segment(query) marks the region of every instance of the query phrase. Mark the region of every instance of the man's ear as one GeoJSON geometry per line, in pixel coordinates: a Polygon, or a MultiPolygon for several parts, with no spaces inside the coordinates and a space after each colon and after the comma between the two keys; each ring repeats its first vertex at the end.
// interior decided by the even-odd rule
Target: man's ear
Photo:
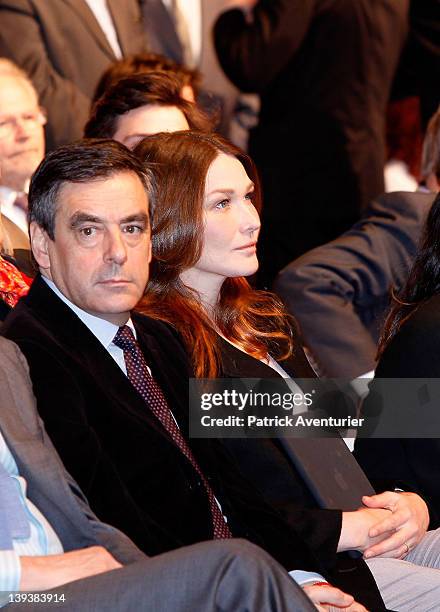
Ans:
{"type": "Polygon", "coordinates": [[[40,269],[46,271],[50,277],[50,263],[48,247],[50,239],[45,231],[35,222],[31,222],[30,227],[30,237],[32,253],[40,269]]]}

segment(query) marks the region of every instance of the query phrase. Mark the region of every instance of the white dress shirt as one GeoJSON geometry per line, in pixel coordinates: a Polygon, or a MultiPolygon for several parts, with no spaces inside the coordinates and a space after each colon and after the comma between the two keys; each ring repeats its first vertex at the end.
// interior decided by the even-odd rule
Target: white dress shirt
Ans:
{"type": "Polygon", "coordinates": [[[113,20],[110,12],[106,0],[85,0],[90,9],[93,13],[117,59],[122,58],[122,54],[113,20]]]}
{"type": "MultiPolygon", "coordinates": [[[[65,297],[52,281],[43,276],[42,278],[52,290],[78,317],[94,335],[99,341],[115,361],[122,371],[127,375],[126,367],[123,350],[114,344],[113,340],[119,328],[119,326],[99,317],[92,315],[81,309],[65,297]]],[[[136,331],[130,318],[126,323],[131,329],[136,339],[136,331]]]]}

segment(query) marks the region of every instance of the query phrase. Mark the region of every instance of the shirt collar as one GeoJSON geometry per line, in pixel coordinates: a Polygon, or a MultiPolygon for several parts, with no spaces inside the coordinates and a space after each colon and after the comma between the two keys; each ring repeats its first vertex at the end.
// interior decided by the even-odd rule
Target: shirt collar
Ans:
{"type": "Polygon", "coordinates": [[[12,206],[14,203],[18,192],[9,188],[9,187],[2,185],[0,185],[0,201],[2,206],[5,207],[9,205],[12,206]]]}
{"type": "MultiPolygon", "coordinates": [[[[46,277],[42,276],[43,279],[52,291],[68,306],[95,336],[107,350],[112,343],[115,336],[120,327],[106,320],[91,314],[81,309],[69,300],[64,295],[56,286],[53,282],[46,277]]],[[[125,324],[130,327],[136,339],[136,332],[131,317],[125,324]]]]}
{"type": "Polygon", "coordinates": [[[6,205],[7,204],[13,205],[18,194],[24,193],[28,195],[30,183],[30,179],[27,179],[25,183],[23,191],[17,191],[5,185],[0,185],[0,201],[6,205]]]}

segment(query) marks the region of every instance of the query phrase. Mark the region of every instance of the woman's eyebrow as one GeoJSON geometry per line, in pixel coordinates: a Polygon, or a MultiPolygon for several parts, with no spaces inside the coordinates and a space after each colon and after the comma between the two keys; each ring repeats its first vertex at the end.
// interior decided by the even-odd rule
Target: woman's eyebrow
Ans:
{"type": "MultiPolygon", "coordinates": [[[[214,189],[208,193],[208,196],[217,193],[227,194],[229,195],[233,194],[236,190],[229,188],[216,188],[214,189]]],[[[253,190],[255,186],[253,182],[251,181],[246,188],[245,191],[253,190]]]]}

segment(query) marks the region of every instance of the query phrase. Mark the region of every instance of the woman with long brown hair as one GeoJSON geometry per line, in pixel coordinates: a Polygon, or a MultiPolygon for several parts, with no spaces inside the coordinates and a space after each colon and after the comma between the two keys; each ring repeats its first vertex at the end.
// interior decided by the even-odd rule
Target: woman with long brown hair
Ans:
{"type": "MultiPolygon", "coordinates": [[[[171,325],[179,332],[192,359],[197,377],[231,377],[270,379],[269,388],[289,375],[301,380],[299,385],[290,379],[285,383],[303,392],[307,383],[304,379],[315,376],[306,359],[292,321],[285,312],[277,297],[267,292],[253,290],[245,278],[255,273],[258,267],[256,247],[260,225],[259,217],[260,197],[258,178],[250,158],[240,150],[217,135],[188,132],[176,132],[149,136],[136,147],[135,152],[150,168],[156,182],[156,192],[152,208],[152,238],[153,260],[147,294],[139,307],[142,311],[171,325]]],[[[371,555],[379,554],[369,536],[370,527],[375,526],[379,535],[384,516],[374,496],[363,502],[372,506],[353,512],[317,508],[309,490],[285,453],[281,439],[231,438],[223,440],[246,476],[271,504],[310,542],[320,558],[330,560],[337,567],[342,560],[335,553],[354,547],[346,542],[361,530],[365,535],[365,543],[353,546],[371,555]]],[[[417,543],[424,531],[413,517],[414,511],[425,507],[423,501],[409,496],[396,503],[396,523],[400,536],[417,543]]],[[[395,548],[397,542],[387,537],[381,543],[381,553],[388,552],[386,541],[395,548]]],[[[351,572],[347,588],[354,588],[356,572],[351,572]]],[[[358,572],[364,572],[363,562],[359,561],[358,572]]],[[[403,555],[402,549],[395,549],[393,555],[403,555]]]]}
{"type": "Polygon", "coordinates": [[[156,202],[152,228],[153,257],[148,294],[140,307],[143,311],[174,326],[180,333],[192,358],[196,377],[213,378],[224,375],[246,377],[294,376],[306,378],[315,376],[302,351],[292,319],[285,312],[279,299],[271,293],[253,290],[245,278],[255,273],[258,267],[256,246],[259,230],[260,188],[254,164],[246,154],[219,136],[187,132],[175,134],[160,134],[147,138],[134,151],[153,168],[157,186],[156,202]]]}

